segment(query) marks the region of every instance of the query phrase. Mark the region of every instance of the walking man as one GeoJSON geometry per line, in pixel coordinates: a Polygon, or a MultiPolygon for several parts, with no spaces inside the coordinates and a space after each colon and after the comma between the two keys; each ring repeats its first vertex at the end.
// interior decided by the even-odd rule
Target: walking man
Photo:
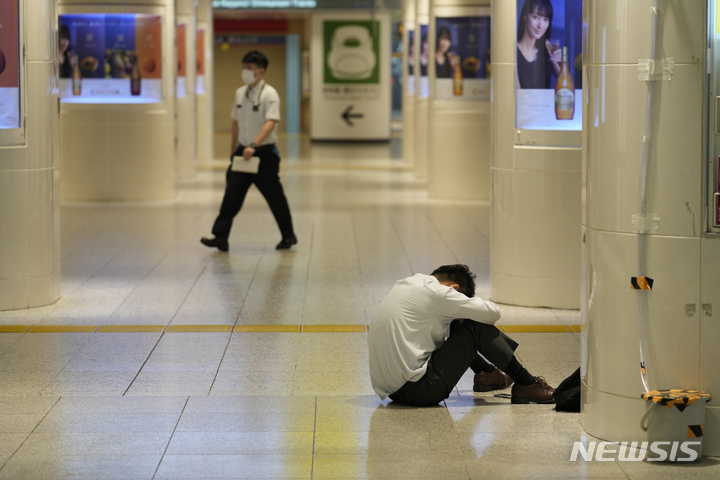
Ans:
{"type": "Polygon", "coordinates": [[[277,125],[280,120],[280,99],[276,90],[264,81],[264,75],[268,66],[268,58],[260,51],[251,51],[244,56],[242,62],[242,78],[246,85],[237,89],[231,114],[232,122],[231,164],[226,172],[226,188],[219,214],[212,228],[213,238],[202,237],[200,242],[209,247],[215,247],[224,252],[229,248],[228,240],[233,220],[241,209],[250,185],[255,184],[267,202],[280,229],[281,241],[276,245],[276,249],[289,249],[298,242],[293,229],[292,218],[279,176],[280,155],[276,146],[277,138],[277,125]],[[248,162],[254,157],[259,157],[259,166],[257,172],[237,171],[242,165],[233,165],[233,156],[236,162],[248,162]]]}

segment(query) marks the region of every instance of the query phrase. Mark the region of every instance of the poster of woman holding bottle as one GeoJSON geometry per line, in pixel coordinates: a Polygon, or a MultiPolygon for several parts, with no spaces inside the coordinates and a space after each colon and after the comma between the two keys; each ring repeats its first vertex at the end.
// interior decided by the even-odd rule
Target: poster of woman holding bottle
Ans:
{"type": "Polygon", "coordinates": [[[491,35],[490,26],[491,22],[489,16],[471,16],[467,17],[448,17],[436,19],[435,78],[435,98],[442,99],[459,99],[488,100],[490,93],[490,39],[491,35]]]}
{"type": "Polygon", "coordinates": [[[582,0],[517,0],[517,33],[515,78],[516,100],[516,127],[528,129],[581,130],[581,58],[582,0]]]}

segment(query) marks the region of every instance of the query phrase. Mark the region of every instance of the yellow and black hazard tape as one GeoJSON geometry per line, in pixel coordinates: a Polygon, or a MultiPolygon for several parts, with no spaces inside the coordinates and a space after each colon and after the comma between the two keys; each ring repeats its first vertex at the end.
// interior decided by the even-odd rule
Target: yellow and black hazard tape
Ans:
{"type": "Polygon", "coordinates": [[[654,281],[651,277],[631,277],[631,285],[632,289],[652,290],[652,288],[654,281]]]}
{"type": "Polygon", "coordinates": [[[659,404],[668,408],[675,406],[682,412],[688,406],[702,399],[711,400],[711,395],[707,393],[696,390],[668,389],[670,390],[653,390],[646,392],[641,395],[642,398],[659,404]]]}
{"type": "Polygon", "coordinates": [[[704,424],[699,424],[701,425],[692,425],[688,426],[687,437],[688,438],[699,438],[703,436],[704,434],[704,424]]]}

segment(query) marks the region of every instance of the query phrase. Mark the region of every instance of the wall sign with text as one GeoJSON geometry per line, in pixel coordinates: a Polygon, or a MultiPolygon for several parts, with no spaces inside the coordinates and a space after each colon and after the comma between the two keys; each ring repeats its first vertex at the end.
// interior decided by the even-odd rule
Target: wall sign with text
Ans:
{"type": "Polygon", "coordinates": [[[582,130],[582,0],[517,0],[517,28],[515,89],[516,93],[516,128],[543,130],[582,130]]]}
{"type": "Polygon", "coordinates": [[[156,15],[136,14],[72,14],[59,16],[59,49],[60,96],[64,103],[154,103],[162,101],[162,18],[156,15]]]}
{"type": "Polygon", "coordinates": [[[0,0],[0,129],[20,128],[21,124],[20,105],[20,61],[19,38],[19,10],[18,0],[0,0]]]}

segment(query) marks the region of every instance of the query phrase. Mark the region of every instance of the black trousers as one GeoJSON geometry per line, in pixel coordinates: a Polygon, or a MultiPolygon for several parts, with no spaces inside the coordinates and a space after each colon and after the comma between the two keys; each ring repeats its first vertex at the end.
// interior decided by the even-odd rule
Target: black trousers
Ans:
{"type": "Polygon", "coordinates": [[[231,165],[226,172],[226,187],[220,211],[211,231],[217,237],[228,238],[234,217],[240,212],[247,193],[251,185],[255,184],[267,202],[272,212],[280,230],[283,239],[290,237],[294,234],[291,215],[287,201],[279,176],[280,155],[275,145],[260,146],[256,152],[260,159],[258,174],[231,171],[231,165]]]}
{"type": "Polygon", "coordinates": [[[502,370],[506,369],[513,357],[518,344],[494,326],[469,320],[456,320],[451,323],[450,335],[440,348],[433,352],[428,363],[426,374],[416,382],[408,382],[397,391],[389,396],[393,401],[414,406],[433,406],[447,398],[471,364],[478,352],[502,370]]]}

